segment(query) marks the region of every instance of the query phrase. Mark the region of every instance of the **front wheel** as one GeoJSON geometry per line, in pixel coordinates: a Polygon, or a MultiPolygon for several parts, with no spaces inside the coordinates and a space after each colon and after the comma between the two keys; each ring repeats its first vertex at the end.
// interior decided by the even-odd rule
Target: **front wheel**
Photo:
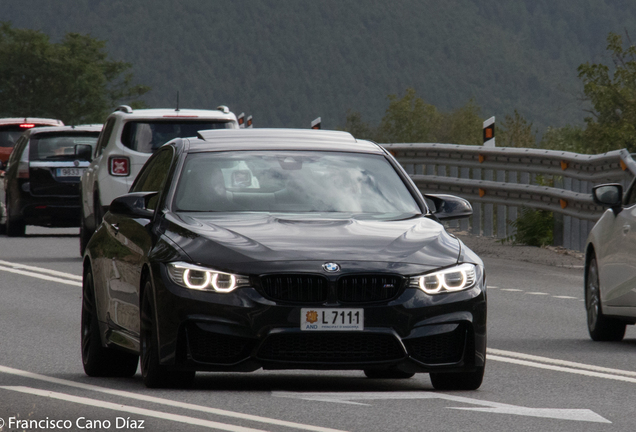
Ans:
{"type": "Polygon", "coordinates": [[[6,232],[7,236],[12,237],[21,237],[25,235],[26,225],[24,221],[20,215],[12,216],[12,211],[10,204],[10,197],[7,196],[6,205],[6,232]]]}
{"type": "Polygon", "coordinates": [[[449,373],[430,373],[430,377],[433,387],[437,390],[476,390],[481,386],[483,379],[485,367],[477,367],[475,371],[471,372],[449,373]]]}
{"type": "Polygon", "coordinates": [[[138,356],[112,348],[104,347],[101,342],[96,306],[93,276],[91,270],[87,268],[83,280],[83,288],[81,322],[81,348],[83,365],[86,375],[94,377],[132,377],[136,372],[139,360],[138,356]]]}
{"type": "Polygon", "coordinates": [[[83,256],[84,252],[89,241],[92,235],[91,231],[86,227],[86,223],[84,213],[82,210],[80,219],[79,242],[80,256],[83,256]]]}
{"type": "Polygon", "coordinates": [[[624,337],[626,329],[626,324],[615,319],[609,318],[603,314],[600,296],[600,282],[597,261],[595,257],[591,259],[587,269],[585,292],[585,301],[587,313],[587,321],[588,329],[591,339],[595,341],[621,341],[624,337]]]}
{"type": "Polygon", "coordinates": [[[141,371],[144,384],[149,388],[174,387],[186,387],[190,385],[194,379],[195,375],[195,371],[179,371],[169,370],[166,366],[159,364],[159,356],[156,329],[156,324],[154,311],[152,303],[152,284],[149,279],[145,281],[142,297],[140,315],[140,357],[141,371]]]}

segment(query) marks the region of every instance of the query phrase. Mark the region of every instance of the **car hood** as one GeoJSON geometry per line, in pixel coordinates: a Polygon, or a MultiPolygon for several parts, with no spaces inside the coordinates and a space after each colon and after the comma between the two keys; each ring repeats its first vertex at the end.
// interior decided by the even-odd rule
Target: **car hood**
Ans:
{"type": "Polygon", "coordinates": [[[352,218],[334,219],[313,216],[261,214],[257,213],[200,215],[192,213],[166,215],[169,226],[165,234],[183,250],[194,262],[232,269],[234,263],[260,263],[314,261],[397,263],[412,264],[427,269],[452,265],[457,262],[462,246],[461,242],[447,233],[440,223],[422,216],[399,220],[360,220],[352,218]]]}

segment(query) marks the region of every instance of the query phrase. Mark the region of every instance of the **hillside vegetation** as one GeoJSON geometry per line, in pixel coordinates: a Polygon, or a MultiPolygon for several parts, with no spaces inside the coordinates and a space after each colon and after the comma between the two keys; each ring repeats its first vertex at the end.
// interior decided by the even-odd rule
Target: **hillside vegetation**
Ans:
{"type": "Polygon", "coordinates": [[[85,34],[107,41],[106,48],[113,59],[131,63],[136,83],[152,88],[142,99],[151,107],[175,106],[177,90],[183,107],[203,108],[226,104],[234,111],[253,114],[256,127],[308,127],[311,120],[321,115],[324,128],[345,127],[348,112],[358,113],[365,121],[379,125],[390,103],[387,94],[403,96],[409,87],[424,101],[447,113],[478,106],[482,117],[514,118],[515,111],[542,133],[549,126],[582,125],[584,116],[583,85],[576,69],[585,62],[608,62],[606,35],[636,29],[636,2],[589,0],[568,1],[552,0],[389,0],[274,0],[229,2],[208,0],[138,0],[134,1],[66,0],[58,3],[45,0],[3,0],[0,6],[0,21],[11,21],[14,27],[41,30],[57,42],[69,32],[85,34]]]}

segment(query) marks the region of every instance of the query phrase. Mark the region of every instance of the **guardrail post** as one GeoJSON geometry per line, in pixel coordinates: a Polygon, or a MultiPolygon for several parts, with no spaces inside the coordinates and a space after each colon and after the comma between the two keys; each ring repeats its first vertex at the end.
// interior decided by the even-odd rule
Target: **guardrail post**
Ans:
{"type": "MultiPolygon", "coordinates": [[[[466,218],[460,220],[460,227],[461,231],[468,232],[469,226],[469,220],[470,219],[466,218]]],[[[469,179],[470,173],[470,169],[467,167],[462,167],[460,170],[460,178],[467,179],[469,179]]],[[[475,212],[475,209],[473,204],[473,212],[475,212]]]]}
{"type": "MultiPolygon", "coordinates": [[[[483,235],[487,237],[493,237],[493,204],[485,203],[484,208],[483,235]]],[[[493,181],[493,170],[487,169],[484,173],[484,180],[489,181],[493,181]]]]}
{"type": "MultiPolygon", "coordinates": [[[[452,166],[448,167],[448,176],[452,178],[457,178],[458,176],[458,168],[455,166],[452,166]]],[[[457,220],[453,220],[449,223],[450,227],[455,228],[459,227],[459,223],[457,220]]]]}
{"type": "MultiPolygon", "coordinates": [[[[553,229],[553,245],[558,246],[563,246],[564,242],[564,226],[563,228],[564,215],[553,211],[554,222],[553,229]]],[[[554,187],[558,189],[563,189],[563,178],[558,176],[554,178],[554,187]]]]}
{"type": "MultiPolygon", "coordinates": [[[[581,250],[581,245],[580,234],[581,226],[580,219],[573,216],[572,220],[571,231],[572,231],[571,248],[574,250],[581,250]]],[[[580,181],[573,178],[572,183],[572,192],[580,192],[580,181]]]]}
{"type": "MultiPolygon", "coordinates": [[[[507,206],[498,203],[497,208],[497,238],[502,239],[506,238],[506,234],[507,216],[506,218],[507,210],[507,206]]],[[[497,170],[496,177],[497,182],[505,183],[506,172],[503,170],[497,170]]]]}
{"type": "MultiPolygon", "coordinates": [[[[516,206],[508,207],[508,217],[507,224],[508,236],[513,236],[516,234],[516,230],[513,224],[516,220],[518,216],[518,211],[516,206]]],[[[517,183],[518,179],[517,180],[518,174],[516,171],[510,171],[508,174],[508,183],[517,183]]]]}
{"type": "MultiPolygon", "coordinates": [[[[586,241],[590,231],[593,225],[587,220],[581,218],[580,223],[580,240],[579,251],[583,251],[585,247],[586,241]]],[[[583,193],[587,193],[591,194],[591,186],[590,182],[586,181],[580,181],[579,191],[583,193]]]]}
{"type": "MultiPolygon", "coordinates": [[[[563,247],[567,249],[572,249],[572,217],[570,216],[564,215],[563,220],[563,247]]],[[[572,178],[565,177],[563,183],[564,189],[570,191],[572,190],[572,178]]]]}
{"type": "MultiPolygon", "coordinates": [[[[482,216],[482,207],[480,202],[476,202],[472,204],[473,209],[472,224],[472,232],[474,235],[481,236],[482,216]]],[[[481,180],[482,173],[480,168],[472,168],[472,180],[481,180]]]]}

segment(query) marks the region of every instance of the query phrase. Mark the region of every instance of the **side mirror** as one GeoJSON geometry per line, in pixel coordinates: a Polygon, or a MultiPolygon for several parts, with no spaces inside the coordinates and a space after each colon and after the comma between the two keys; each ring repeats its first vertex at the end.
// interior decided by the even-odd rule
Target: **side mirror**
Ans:
{"type": "Polygon", "coordinates": [[[154,197],[158,195],[158,192],[137,192],[119,196],[113,200],[109,208],[109,212],[113,214],[128,216],[135,218],[140,218],[151,219],[154,214],[154,210],[148,208],[148,202],[154,197]]]}
{"type": "Polygon", "coordinates": [[[75,154],[76,158],[80,160],[89,161],[89,163],[92,159],[93,148],[91,145],[85,144],[76,144],[75,147],[75,154]]]}
{"type": "Polygon", "coordinates": [[[433,213],[440,221],[467,218],[473,214],[472,206],[467,200],[453,195],[439,194],[427,194],[423,196],[432,201],[435,207],[433,213]]]}
{"type": "Polygon", "coordinates": [[[599,205],[612,208],[617,214],[622,208],[622,198],[623,194],[622,185],[618,184],[604,184],[593,187],[592,194],[594,202],[599,205]]]}

